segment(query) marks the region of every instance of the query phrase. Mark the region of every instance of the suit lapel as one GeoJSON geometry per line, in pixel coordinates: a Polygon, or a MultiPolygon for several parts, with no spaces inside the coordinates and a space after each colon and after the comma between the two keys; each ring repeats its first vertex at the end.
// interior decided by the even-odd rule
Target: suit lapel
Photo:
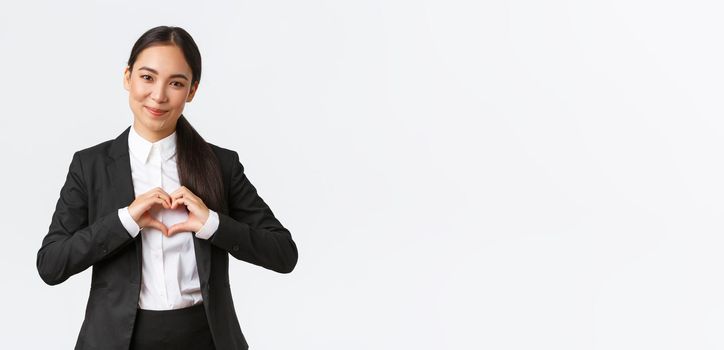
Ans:
{"type": "MultiPolygon", "coordinates": [[[[122,208],[131,204],[135,199],[135,194],[131,172],[130,161],[128,147],[128,137],[131,126],[129,126],[113,141],[110,147],[110,154],[111,159],[107,167],[107,172],[110,178],[112,197],[114,208],[122,208]]],[[[211,250],[209,241],[197,238],[193,234],[193,239],[197,264],[197,268],[202,289],[206,288],[209,279],[211,262],[210,261],[211,250]]],[[[142,267],[142,240],[138,236],[135,240],[136,252],[137,256],[139,283],[142,267]]]]}

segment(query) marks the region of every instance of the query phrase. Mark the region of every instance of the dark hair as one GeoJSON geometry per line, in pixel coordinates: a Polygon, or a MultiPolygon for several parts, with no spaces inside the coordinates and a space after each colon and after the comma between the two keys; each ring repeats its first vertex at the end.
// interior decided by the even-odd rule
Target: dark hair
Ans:
{"type": "MultiPolygon", "coordinates": [[[[180,183],[202,199],[209,209],[221,212],[225,206],[223,191],[223,182],[219,162],[210,145],[198,134],[182,113],[176,124],[176,144],[177,167],[180,183]]],[[[146,48],[156,45],[175,45],[181,49],[186,60],[192,71],[191,87],[200,80],[201,72],[201,57],[199,49],[190,34],[182,28],[169,26],[158,26],[147,31],[141,35],[132,48],[128,63],[131,71],[139,54],[146,48]]]]}

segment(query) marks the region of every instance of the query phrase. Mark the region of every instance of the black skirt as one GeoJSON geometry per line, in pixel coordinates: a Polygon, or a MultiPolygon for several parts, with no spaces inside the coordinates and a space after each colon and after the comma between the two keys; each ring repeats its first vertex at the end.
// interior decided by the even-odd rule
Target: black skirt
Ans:
{"type": "Polygon", "coordinates": [[[171,310],[151,310],[137,309],[130,350],[152,350],[166,349],[181,350],[185,349],[206,350],[214,350],[215,348],[202,302],[190,307],[171,310]]]}

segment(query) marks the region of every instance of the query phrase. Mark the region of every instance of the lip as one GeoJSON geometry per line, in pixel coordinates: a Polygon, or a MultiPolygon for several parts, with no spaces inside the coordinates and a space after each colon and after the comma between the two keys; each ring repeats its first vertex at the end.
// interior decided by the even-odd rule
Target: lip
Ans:
{"type": "Polygon", "coordinates": [[[168,112],[167,110],[163,110],[149,107],[148,106],[144,106],[144,107],[148,112],[154,116],[160,116],[168,112]]]}

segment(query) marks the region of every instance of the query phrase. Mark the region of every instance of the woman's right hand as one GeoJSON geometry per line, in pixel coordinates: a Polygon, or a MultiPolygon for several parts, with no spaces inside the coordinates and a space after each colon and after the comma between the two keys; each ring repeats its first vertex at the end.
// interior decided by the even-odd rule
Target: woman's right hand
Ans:
{"type": "Polygon", "coordinates": [[[162,188],[158,187],[140,195],[128,206],[129,213],[141,229],[145,227],[152,227],[158,229],[166,236],[168,230],[165,225],[149,214],[148,210],[157,205],[161,205],[168,210],[171,206],[171,198],[169,194],[165,192],[162,188]]]}

